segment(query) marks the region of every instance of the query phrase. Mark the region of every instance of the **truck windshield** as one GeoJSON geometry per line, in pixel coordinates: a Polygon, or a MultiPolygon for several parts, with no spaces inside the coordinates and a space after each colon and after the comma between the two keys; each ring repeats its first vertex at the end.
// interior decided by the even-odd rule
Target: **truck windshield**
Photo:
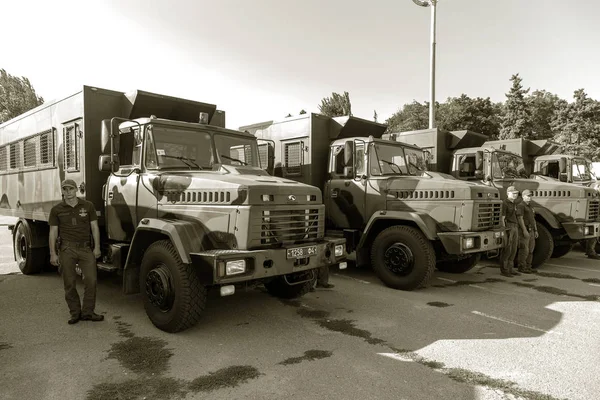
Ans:
{"type": "Polygon", "coordinates": [[[575,158],[572,162],[572,173],[574,181],[585,181],[593,179],[591,178],[596,178],[593,172],[592,168],[591,163],[586,161],[585,159],[579,158],[575,158]]]}
{"type": "Polygon", "coordinates": [[[219,134],[215,134],[214,138],[216,150],[221,164],[252,166],[253,167],[260,167],[260,164],[258,152],[258,147],[255,139],[219,134]]]}
{"type": "Polygon", "coordinates": [[[422,151],[406,148],[399,146],[392,146],[377,143],[373,145],[373,150],[370,156],[370,170],[372,175],[393,175],[397,174],[402,175],[420,175],[420,172],[425,170],[425,158],[422,151]]]}
{"type": "Polygon", "coordinates": [[[514,154],[497,151],[494,151],[492,158],[492,170],[494,179],[511,178],[530,178],[524,166],[522,157],[514,154]]]}

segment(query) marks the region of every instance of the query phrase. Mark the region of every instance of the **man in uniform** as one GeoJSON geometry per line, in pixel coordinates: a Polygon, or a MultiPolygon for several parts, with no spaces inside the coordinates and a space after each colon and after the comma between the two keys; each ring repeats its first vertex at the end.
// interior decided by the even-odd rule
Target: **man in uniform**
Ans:
{"type": "Polygon", "coordinates": [[[96,211],[92,203],[77,197],[77,186],[74,180],[67,179],[62,182],[61,186],[63,201],[52,208],[49,217],[50,232],[49,234],[50,262],[62,271],[65,293],[65,298],[70,311],[69,324],[74,324],[81,320],[102,321],[104,316],[95,313],[97,273],[96,259],[100,257],[100,237],[96,211]],[[76,265],[78,265],[83,275],[84,289],[83,306],[80,302],[80,298],[76,289],[76,265]],[[60,251],[57,255],[57,239],[60,234],[60,251]],[[93,238],[93,251],[90,239],[90,231],[93,238]]]}
{"type": "Polygon", "coordinates": [[[519,239],[518,254],[518,271],[527,274],[532,273],[532,261],[535,244],[535,240],[538,236],[537,228],[535,218],[535,213],[531,205],[532,190],[527,189],[522,192],[522,199],[524,200],[516,205],[523,210],[523,220],[524,226],[522,227],[523,235],[520,235],[519,239]]]}
{"type": "Polygon", "coordinates": [[[518,196],[518,192],[514,186],[510,186],[507,190],[507,199],[504,200],[502,206],[503,226],[507,228],[507,242],[502,254],[501,275],[508,277],[516,276],[521,274],[513,270],[515,257],[517,252],[519,233],[519,219],[523,224],[523,210],[521,207],[517,207],[516,201],[518,196]]]}

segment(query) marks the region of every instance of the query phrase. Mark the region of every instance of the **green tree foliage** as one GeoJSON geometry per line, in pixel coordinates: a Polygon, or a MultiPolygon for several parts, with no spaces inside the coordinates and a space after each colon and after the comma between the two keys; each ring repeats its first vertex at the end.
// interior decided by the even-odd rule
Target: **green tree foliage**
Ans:
{"type": "Polygon", "coordinates": [[[286,118],[292,117],[291,113],[288,113],[286,116],[286,118]]]}
{"type": "Polygon", "coordinates": [[[427,102],[421,103],[415,100],[412,103],[406,104],[389,118],[385,121],[388,126],[386,131],[387,133],[427,129],[429,125],[429,103],[427,102]]]}
{"type": "Polygon", "coordinates": [[[600,159],[600,102],[593,99],[589,98],[583,89],[579,89],[574,92],[574,100],[571,104],[564,100],[557,101],[557,108],[551,123],[552,130],[557,133],[553,139],[562,144],[566,152],[570,154],[576,154],[585,156],[594,160],[600,159]]]}
{"type": "Polygon", "coordinates": [[[499,137],[500,139],[525,138],[530,138],[533,132],[533,123],[530,105],[526,98],[529,89],[524,89],[521,83],[523,79],[517,74],[511,77],[512,86],[510,90],[506,95],[507,100],[504,106],[504,110],[499,137]]]}
{"type": "Polygon", "coordinates": [[[29,80],[25,77],[20,78],[9,74],[3,69],[0,69],[0,123],[7,121],[44,103],[43,98],[37,95],[29,80]]]}
{"type": "Polygon", "coordinates": [[[535,90],[527,99],[530,105],[532,120],[532,130],[531,139],[551,139],[554,135],[551,124],[551,122],[557,110],[560,98],[556,95],[544,90],[535,90]]]}
{"type": "Polygon", "coordinates": [[[321,103],[318,107],[321,114],[331,117],[346,116],[352,116],[351,109],[351,105],[349,93],[345,91],[343,95],[333,92],[331,97],[326,97],[322,99],[321,103]]]}
{"type": "Polygon", "coordinates": [[[303,108],[299,113],[299,115],[302,115],[307,113],[303,108]]]}
{"type": "Polygon", "coordinates": [[[489,97],[484,99],[479,97],[473,99],[463,93],[460,97],[448,98],[446,102],[439,105],[439,109],[436,120],[439,128],[451,131],[454,130],[469,130],[484,134],[492,138],[496,138],[499,134],[501,119],[500,120],[501,104],[493,103],[489,97]]]}

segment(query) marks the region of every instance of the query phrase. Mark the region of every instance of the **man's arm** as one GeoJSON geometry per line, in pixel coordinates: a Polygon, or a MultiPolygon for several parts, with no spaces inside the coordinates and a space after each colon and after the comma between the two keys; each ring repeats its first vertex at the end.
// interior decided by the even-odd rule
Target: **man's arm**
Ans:
{"type": "Polygon", "coordinates": [[[101,256],[100,245],[100,236],[98,222],[99,221],[95,220],[90,222],[92,234],[94,242],[94,247],[93,251],[96,258],[98,258],[101,256]]]}
{"type": "Polygon", "coordinates": [[[50,263],[53,265],[58,266],[58,256],[56,250],[56,243],[58,235],[58,226],[50,226],[49,236],[50,258],[50,263]]]}
{"type": "Polygon", "coordinates": [[[522,216],[518,216],[518,222],[524,237],[527,238],[529,237],[529,233],[525,225],[524,220],[522,216]]]}

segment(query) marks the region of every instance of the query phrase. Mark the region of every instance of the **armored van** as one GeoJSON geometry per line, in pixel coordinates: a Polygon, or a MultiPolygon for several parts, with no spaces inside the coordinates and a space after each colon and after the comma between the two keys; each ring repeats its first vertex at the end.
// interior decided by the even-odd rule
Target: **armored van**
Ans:
{"type": "Polygon", "coordinates": [[[0,179],[2,190],[0,214],[19,218],[13,229],[15,259],[23,273],[32,274],[41,270],[48,261],[48,218],[51,207],[61,201],[60,181],[68,177],[79,185],[79,196],[92,202],[97,210],[101,234],[102,257],[97,268],[118,273],[123,276],[123,289],[126,294],[142,292],[147,315],[155,326],[171,333],[193,326],[199,319],[210,288],[217,288],[222,296],[233,294],[238,287],[263,283],[271,294],[285,298],[301,296],[310,289],[317,268],[344,263],[346,256],[344,238],[325,238],[325,209],[320,189],[293,180],[269,176],[260,166],[258,142],[253,135],[224,128],[224,113],[214,105],[140,91],[126,93],[85,86],[81,91],[61,100],[48,103],[0,125],[0,179]]]}
{"type": "Polygon", "coordinates": [[[319,114],[310,113],[296,117],[245,126],[239,129],[258,136],[263,155],[274,151],[276,164],[271,172],[275,175],[323,188],[325,200],[328,233],[345,237],[349,252],[355,251],[358,264],[370,264],[380,279],[389,287],[405,290],[412,290],[426,285],[436,267],[443,271],[461,273],[473,268],[482,253],[497,252],[503,245],[504,230],[500,226],[501,203],[497,189],[485,185],[457,180],[448,175],[427,171],[427,155],[419,147],[380,139],[387,126],[355,117],[330,118],[319,114]]]}
{"type": "Polygon", "coordinates": [[[461,131],[449,132],[437,128],[433,129],[398,133],[390,135],[390,139],[406,143],[410,143],[429,148],[433,147],[433,153],[437,161],[436,169],[452,175],[458,179],[468,181],[481,181],[500,190],[502,198],[506,198],[506,191],[509,186],[514,186],[520,191],[528,189],[533,191],[533,203],[537,221],[538,238],[536,242],[532,266],[539,267],[551,257],[560,257],[568,253],[577,241],[600,236],[600,226],[599,217],[600,201],[596,190],[549,179],[538,179],[532,175],[535,157],[550,151],[550,147],[554,146],[552,142],[520,139],[489,141],[486,136],[471,131],[461,131]]]}

